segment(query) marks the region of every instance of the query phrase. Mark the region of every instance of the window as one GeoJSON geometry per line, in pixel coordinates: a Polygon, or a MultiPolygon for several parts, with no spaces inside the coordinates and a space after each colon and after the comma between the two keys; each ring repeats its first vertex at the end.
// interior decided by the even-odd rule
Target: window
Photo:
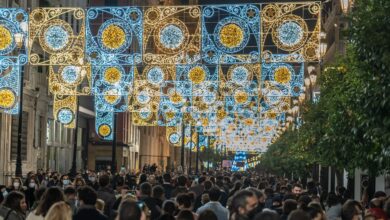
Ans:
{"type": "MultiPolygon", "coordinates": [[[[21,152],[22,160],[27,160],[27,136],[29,116],[28,112],[23,111],[22,116],[22,120],[21,141],[21,152]]],[[[18,137],[18,126],[19,116],[15,114],[12,118],[11,139],[11,151],[10,149],[11,155],[11,160],[16,160],[17,155],[18,137]]]]}

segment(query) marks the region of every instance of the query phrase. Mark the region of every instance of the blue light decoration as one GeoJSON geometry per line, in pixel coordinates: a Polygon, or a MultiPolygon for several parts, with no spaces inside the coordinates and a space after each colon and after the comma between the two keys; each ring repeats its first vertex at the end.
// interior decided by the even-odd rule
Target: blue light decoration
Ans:
{"type": "Polygon", "coordinates": [[[237,151],[234,157],[233,163],[232,166],[231,171],[236,172],[243,172],[247,170],[248,169],[247,158],[247,152],[245,151],[237,151]]]}
{"type": "Polygon", "coordinates": [[[260,52],[260,11],[258,5],[245,4],[247,5],[220,5],[204,6],[202,9],[202,59],[208,63],[216,64],[229,63],[254,63],[259,62],[260,52]],[[217,20],[218,24],[215,24],[215,20],[217,20]]]}
{"type": "Polygon", "coordinates": [[[91,95],[91,67],[87,65],[86,66],[78,65],[73,65],[59,66],[49,66],[49,91],[54,94],[59,95],[91,95]]]}
{"type": "Polygon", "coordinates": [[[59,122],[66,125],[71,123],[73,120],[75,115],[73,111],[71,109],[67,108],[63,108],[59,110],[57,114],[57,118],[59,122]]]}
{"type": "Polygon", "coordinates": [[[141,9],[137,7],[105,7],[97,8],[93,7],[88,9],[87,14],[86,37],[86,54],[88,59],[92,65],[131,65],[138,64],[142,62],[143,15],[141,9]],[[95,26],[98,22],[99,26],[95,26]]]}
{"type": "Polygon", "coordinates": [[[104,139],[105,140],[113,140],[113,122],[114,114],[113,112],[109,112],[95,111],[95,126],[96,132],[100,138],[104,139]]]}
{"type": "Polygon", "coordinates": [[[10,57],[0,56],[0,111],[9,114],[19,114],[19,108],[20,86],[20,65],[18,65],[18,58],[14,57],[10,57]]]}
{"type": "Polygon", "coordinates": [[[53,113],[54,119],[58,121],[63,124],[67,128],[75,128],[76,126],[76,120],[75,120],[77,112],[77,104],[78,96],[72,95],[66,96],[68,95],[63,95],[53,94],[54,98],[53,99],[53,113]]]}
{"type": "Polygon", "coordinates": [[[59,25],[55,25],[47,28],[47,29],[44,33],[44,40],[49,47],[51,48],[55,51],[57,51],[65,48],[68,42],[70,37],[69,33],[65,30],[65,28],[59,25]]]}

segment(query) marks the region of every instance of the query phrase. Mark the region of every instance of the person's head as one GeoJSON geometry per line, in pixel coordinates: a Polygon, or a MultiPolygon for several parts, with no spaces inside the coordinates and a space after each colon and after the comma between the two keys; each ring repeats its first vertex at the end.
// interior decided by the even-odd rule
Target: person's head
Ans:
{"type": "Polygon", "coordinates": [[[66,199],[66,200],[75,199],[76,197],[76,191],[74,187],[70,186],[68,188],[67,186],[64,190],[64,192],[66,199]]]}
{"type": "Polygon", "coordinates": [[[177,185],[180,186],[186,186],[187,182],[187,178],[184,176],[182,175],[178,177],[177,181],[177,185]]]}
{"type": "Polygon", "coordinates": [[[361,216],[362,218],[362,207],[360,203],[354,200],[347,200],[344,204],[342,208],[342,212],[341,214],[342,220],[356,220],[360,219],[361,216]]]}
{"type": "Polygon", "coordinates": [[[74,181],[74,187],[78,188],[82,187],[86,185],[84,179],[81,177],[77,177],[74,181]]]}
{"type": "Polygon", "coordinates": [[[241,181],[237,181],[234,183],[233,190],[235,190],[235,191],[240,189],[242,186],[242,185],[241,181]]]}
{"type": "Polygon", "coordinates": [[[5,199],[3,203],[4,206],[9,208],[19,213],[25,213],[27,209],[27,206],[24,194],[21,193],[16,191],[12,191],[14,192],[9,193],[7,197],[5,199]]]}
{"type": "Polygon", "coordinates": [[[206,210],[200,213],[198,217],[198,220],[218,220],[218,219],[215,213],[209,209],[206,209],[206,210]]]}
{"type": "Polygon", "coordinates": [[[186,209],[190,209],[192,205],[194,199],[191,195],[186,193],[181,193],[183,194],[179,194],[176,198],[176,201],[178,205],[180,210],[186,209]]]}
{"type": "Polygon", "coordinates": [[[251,211],[257,207],[258,203],[257,199],[254,193],[248,190],[241,190],[234,195],[232,199],[231,205],[231,209],[233,213],[237,213],[237,214],[245,216],[249,214],[251,211]]]}
{"type": "Polygon", "coordinates": [[[194,217],[193,213],[189,210],[181,210],[176,217],[176,220],[194,220],[194,217]]]}
{"type": "Polygon", "coordinates": [[[77,192],[78,194],[78,199],[80,203],[80,205],[90,205],[95,206],[97,199],[97,195],[96,191],[92,188],[88,186],[84,186],[84,187],[79,188],[77,192]]]}
{"type": "Polygon", "coordinates": [[[206,181],[206,177],[204,176],[202,176],[198,178],[198,184],[203,184],[204,181],[206,181]]]}
{"type": "Polygon", "coordinates": [[[72,220],[72,210],[70,206],[65,202],[58,202],[54,204],[53,204],[48,211],[45,217],[45,220],[72,220]]]}
{"type": "Polygon", "coordinates": [[[22,187],[23,186],[21,178],[16,177],[12,179],[12,188],[16,190],[20,190],[22,187]]]}
{"type": "Polygon", "coordinates": [[[142,210],[139,206],[136,201],[130,200],[126,200],[122,202],[119,208],[117,219],[118,220],[127,220],[131,219],[138,220],[145,220],[146,218],[146,217],[142,210]]]}
{"type": "Polygon", "coordinates": [[[57,187],[50,187],[52,188],[48,188],[43,195],[39,204],[36,210],[36,215],[39,215],[46,216],[46,215],[50,208],[53,204],[58,202],[65,201],[65,199],[64,195],[61,190],[57,187]]]}
{"type": "Polygon", "coordinates": [[[288,220],[311,220],[311,219],[310,215],[306,212],[300,209],[296,210],[295,210],[290,213],[288,217],[288,220]]]}
{"type": "Polygon", "coordinates": [[[44,192],[45,193],[47,189],[46,187],[39,187],[41,188],[37,188],[39,189],[35,191],[34,194],[36,201],[37,201],[39,202],[43,196],[44,192]]]}
{"type": "Polygon", "coordinates": [[[99,199],[96,200],[95,208],[102,214],[104,213],[105,203],[103,200],[99,199]]]}
{"type": "Polygon", "coordinates": [[[209,180],[204,181],[203,183],[205,190],[206,191],[208,191],[213,187],[213,183],[209,180]]]}
{"type": "Polygon", "coordinates": [[[107,187],[109,185],[110,179],[109,175],[105,174],[104,174],[100,176],[99,179],[99,185],[102,187],[107,187]]]}
{"type": "Polygon", "coordinates": [[[288,215],[293,211],[297,209],[297,201],[292,199],[288,199],[284,201],[283,208],[283,214],[288,215]]]}
{"type": "Polygon", "coordinates": [[[169,214],[165,214],[161,215],[158,219],[159,220],[176,220],[174,216],[169,214]]]}
{"type": "Polygon", "coordinates": [[[164,182],[169,183],[171,183],[171,175],[169,173],[165,173],[164,175],[163,173],[163,178],[164,182]]]}
{"type": "Polygon", "coordinates": [[[323,213],[321,210],[320,210],[316,208],[311,207],[307,207],[302,210],[304,211],[309,215],[312,220],[321,220],[323,216],[322,217],[323,213]]]}
{"type": "Polygon", "coordinates": [[[369,208],[382,208],[382,200],[378,199],[379,198],[375,198],[371,200],[369,204],[369,208]]]}
{"type": "Polygon", "coordinates": [[[201,199],[201,203],[204,204],[208,203],[210,201],[209,194],[208,193],[204,193],[203,195],[202,193],[201,199]]]}
{"type": "Polygon", "coordinates": [[[302,185],[300,184],[294,184],[292,188],[292,193],[298,196],[302,193],[302,185]]]}
{"type": "Polygon", "coordinates": [[[374,194],[374,198],[380,199],[380,200],[384,201],[386,199],[387,195],[385,192],[381,191],[376,191],[374,194]]]}
{"type": "Polygon", "coordinates": [[[163,213],[166,214],[173,215],[171,216],[175,215],[176,211],[176,205],[174,201],[170,200],[165,200],[167,201],[164,201],[162,208],[163,209],[163,213]]]}
{"type": "Polygon", "coordinates": [[[140,187],[140,191],[143,196],[151,196],[152,192],[152,187],[150,183],[146,182],[145,182],[141,184],[140,187]]]}
{"type": "Polygon", "coordinates": [[[213,187],[209,190],[209,194],[208,192],[210,200],[215,202],[218,201],[219,201],[221,194],[221,192],[219,188],[217,187],[213,187]]]}
{"type": "Polygon", "coordinates": [[[61,176],[60,180],[63,186],[67,186],[71,184],[71,181],[68,175],[65,175],[61,176]]]}
{"type": "Polygon", "coordinates": [[[279,220],[279,218],[278,214],[273,211],[264,211],[262,212],[257,214],[253,219],[256,220],[279,220]]]}
{"type": "Polygon", "coordinates": [[[304,195],[300,195],[298,199],[298,208],[306,208],[309,204],[311,202],[311,198],[306,194],[302,194],[304,195]]]}
{"type": "Polygon", "coordinates": [[[162,186],[158,185],[157,185],[155,186],[154,186],[152,190],[152,194],[153,198],[164,200],[164,188],[162,186]]]}
{"type": "Polygon", "coordinates": [[[333,192],[329,192],[328,195],[327,200],[327,204],[329,207],[334,206],[340,203],[340,200],[338,196],[333,192]]]}

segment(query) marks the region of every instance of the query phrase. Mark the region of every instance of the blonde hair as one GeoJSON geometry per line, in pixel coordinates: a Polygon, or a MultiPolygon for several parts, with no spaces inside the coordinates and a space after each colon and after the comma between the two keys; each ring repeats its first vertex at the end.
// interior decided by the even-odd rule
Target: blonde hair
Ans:
{"type": "Polygon", "coordinates": [[[62,201],[54,204],[52,206],[49,210],[46,216],[45,215],[45,220],[72,220],[72,210],[70,206],[66,203],[62,201]]]}
{"type": "Polygon", "coordinates": [[[103,200],[99,199],[97,199],[95,206],[97,210],[101,212],[102,213],[104,212],[105,204],[105,202],[103,200]]]}

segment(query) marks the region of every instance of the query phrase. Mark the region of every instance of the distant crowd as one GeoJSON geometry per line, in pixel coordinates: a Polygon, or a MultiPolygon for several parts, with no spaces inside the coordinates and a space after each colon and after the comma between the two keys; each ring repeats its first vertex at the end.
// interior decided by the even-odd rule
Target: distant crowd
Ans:
{"type": "Polygon", "coordinates": [[[387,220],[390,216],[390,200],[385,192],[377,191],[369,203],[350,199],[347,189],[338,186],[335,192],[326,192],[316,182],[309,182],[303,187],[299,180],[291,180],[275,177],[263,177],[255,172],[235,173],[223,171],[212,171],[198,175],[185,175],[180,172],[160,173],[156,165],[145,165],[141,173],[134,173],[121,169],[118,173],[112,174],[109,170],[97,172],[90,170],[79,173],[73,177],[68,174],[39,170],[35,172],[29,172],[25,178],[12,178],[11,185],[0,185],[0,220],[154,220],[327,220],[387,220]]]}

